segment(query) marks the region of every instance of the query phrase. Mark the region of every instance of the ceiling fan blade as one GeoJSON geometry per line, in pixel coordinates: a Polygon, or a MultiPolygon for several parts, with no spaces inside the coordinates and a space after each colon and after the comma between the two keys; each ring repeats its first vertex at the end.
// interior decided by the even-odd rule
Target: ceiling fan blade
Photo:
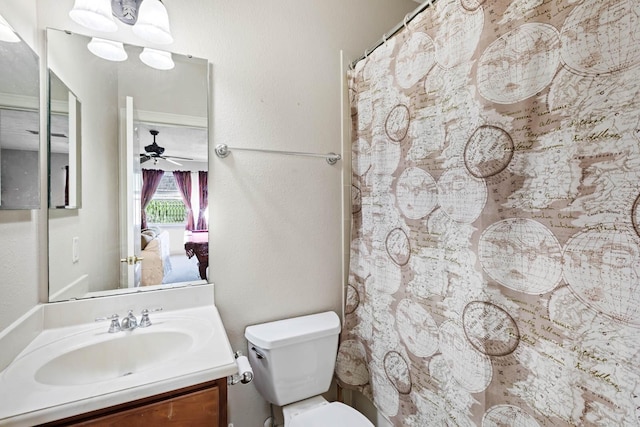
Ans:
{"type": "Polygon", "coordinates": [[[163,156],[166,158],[180,159],[181,160],[192,161],[195,159],[183,157],[177,156],[163,156]]]}
{"type": "Polygon", "coordinates": [[[170,159],[166,157],[160,157],[167,161],[176,165],[181,166],[182,166],[182,164],[170,159]]]}
{"type": "Polygon", "coordinates": [[[151,159],[151,157],[147,155],[143,154],[140,154],[140,162],[141,164],[145,162],[146,162],[151,159]]]}

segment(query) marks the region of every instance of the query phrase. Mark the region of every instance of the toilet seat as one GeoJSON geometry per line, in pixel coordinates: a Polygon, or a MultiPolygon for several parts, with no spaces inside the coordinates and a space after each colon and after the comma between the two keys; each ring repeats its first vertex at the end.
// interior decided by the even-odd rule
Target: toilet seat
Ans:
{"type": "Polygon", "coordinates": [[[374,427],[374,425],[363,415],[351,407],[339,402],[334,402],[330,403],[326,402],[325,403],[293,416],[289,422],[285,427],[374,427]]]}

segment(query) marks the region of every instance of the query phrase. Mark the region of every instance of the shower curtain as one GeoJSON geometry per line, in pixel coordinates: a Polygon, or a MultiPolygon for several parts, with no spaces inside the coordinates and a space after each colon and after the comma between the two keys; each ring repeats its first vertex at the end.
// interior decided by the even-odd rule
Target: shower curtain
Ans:
{"type": "Polygon", "coordinates": [[[640,426],[640,3],[636,0],[438,0],[362,61],[348,74],[352,120],[352,233],[349,281],[336,373],[340,385],[362,391],[395,426],[640,426]]]}

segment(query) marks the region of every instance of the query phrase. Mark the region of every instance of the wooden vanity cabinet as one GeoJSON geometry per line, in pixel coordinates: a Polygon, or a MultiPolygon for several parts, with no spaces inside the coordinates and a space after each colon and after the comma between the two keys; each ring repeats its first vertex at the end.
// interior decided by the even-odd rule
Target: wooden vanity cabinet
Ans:
{"type": "Polygon", "coordinates": [[[221,379],[165,393],[104,409],[98,410],[42,425],[45,426],[82,426],[105,427],[123,426],[127,427],[174,426],[194,427],[198,426],[227,427],[227,385],[226,378],[221,379]]]}

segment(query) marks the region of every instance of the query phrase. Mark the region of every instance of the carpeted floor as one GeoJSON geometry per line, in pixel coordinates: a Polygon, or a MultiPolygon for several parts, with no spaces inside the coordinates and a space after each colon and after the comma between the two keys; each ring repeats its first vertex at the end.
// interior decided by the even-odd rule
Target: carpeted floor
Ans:
{"type": "Polygon", "coordinates": [[[164,284],[169,283],[185,282],[192,281],[201,280],[198,271],[198,265],[196,257],[188,258],[183,254],[178,255],[172,255],[171,258],[172,271],[164,278],[163,282],[164,284]]]}

